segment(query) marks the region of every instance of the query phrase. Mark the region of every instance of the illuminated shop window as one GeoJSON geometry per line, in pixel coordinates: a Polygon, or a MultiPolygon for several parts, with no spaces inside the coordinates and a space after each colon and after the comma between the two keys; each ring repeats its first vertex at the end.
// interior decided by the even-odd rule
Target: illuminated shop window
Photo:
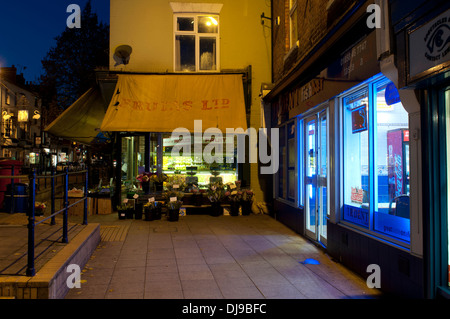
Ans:
{"type": "Polygon", "coordinates": [[[369,184],[369,127],[370,125],[368,117],[369,106],[368,89],[366,88],[343,98],[344,116],[344,219],[364,227],[369,227],[369,199],[370,193],[369,184]]]}
{"type": "Polygon", "coordinates": [[[221,136],[202,137],[201,148],[201,154],[197,153],[195,145],[196,141],[193,134],[190,135],[190,140],[180,137],[173,138],[171,134],[163,134],[163,172],[170,176],[176,174],[184,177],[188,177],[194,166],[199,185],[206,185],[210,183],[210,178],[213,177],[212,168],[218,171],[223,183],[235,182],[238,176],[237,165],[237,139],[229,138],[225,136],[221,136]],[[211,163],[210,156],[218,161],[215,163],[211,163]]]}
{"type": "Polygon", "coordinates": [[[342,98],[344,139],[343,144],[343,166],[344,188],[343,219],[366,229],[372,233],[396,239],[408,244],[410,240],[409,173],[409,145],[408,114],[401,103],[397,90],[392,82],[384,78],[377,82],[370,83],[359,90],[342,98]]]}

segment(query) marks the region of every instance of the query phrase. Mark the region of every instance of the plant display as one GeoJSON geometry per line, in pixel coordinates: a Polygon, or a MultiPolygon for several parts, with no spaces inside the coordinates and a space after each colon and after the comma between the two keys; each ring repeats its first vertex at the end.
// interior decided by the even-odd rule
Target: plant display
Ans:
{"type": "Polygon", "coordinates": [[[167,203],[170,202],[171,198],[177,197],[177,201],[181,201],[184,196],[184,192],[176,190],[177,189],[167,189],[163,194],[164,201],[167,203]]]}
{"type": "Polygon", "coordinates": [[[156,183],[162,183],[167,181],[168,179],[168,178],[167,174],[163,173],[156,173],[151,175],[150,180],[156,183]]]}
{"type": "Polygon", "coordinates": [[[136,178],[136,180],[139,182],[150,182],[151,179],[154,174],[153,173],[145,172],[141,174],[139,174],[136,178]]]}
{"type": "Polygon", "coordinates": [[[250,189],[246,190],[243,190],[242,193],[242,201],[252,201],[254,196],[254,192],[250,189]]]}
{"type": "Polygon", "coordinates": [[[224,186],[222,182],[216,182],[210,184],[207,190],[207,196],[211,203],[220,203],[225,197],[225,193],[226,191],[224,186]]]}
{"type": "Polygon", "coordinates": [[[176,175],[174,175],[169,177],[166,183],[166,188],[170,189],[168,190],[184,191],[187,187],[186,181],[184,176],[176,175]]]}

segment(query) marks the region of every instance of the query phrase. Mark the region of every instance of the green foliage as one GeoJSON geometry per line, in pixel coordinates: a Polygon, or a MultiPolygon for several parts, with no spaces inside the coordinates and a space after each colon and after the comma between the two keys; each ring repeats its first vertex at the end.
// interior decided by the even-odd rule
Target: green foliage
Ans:
{"type": "Polygon", "coordinates": [[[55,38],[56,42],[56,46],[50,49],[42,62],[44,73],[40,80],[43,105],[64,110],[96,83],[95,73],[94,70],[100,67],[108,67],[109,61],[109,26],[99,21],[96,13],[92,12],[91,4],[89,0],[81,13],[81,28],[66,28],[60,35],[55,38]]]}

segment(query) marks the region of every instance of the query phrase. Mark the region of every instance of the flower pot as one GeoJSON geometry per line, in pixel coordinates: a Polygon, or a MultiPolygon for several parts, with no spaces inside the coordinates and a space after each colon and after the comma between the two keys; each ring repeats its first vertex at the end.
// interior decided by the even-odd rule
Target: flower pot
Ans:
{"type": "Polygon", "coordinates": [[[233,216],[239,216],[239,211],[240,203],[237,201],[231,201],[230,204],[230,215],[233,216]]]}
{"type": "Polygon", "coordinates": [[[142,189],[144,193],[145,194],[149,194],[150,192],[150,182],[142,182],[142,189]]]}
{"type": "Polygon", "coordinates": [[[168,221],[178,221],[179,219],[179,209],[168,209],[168,213],[167,215],[168,221]]]}
{"type": "Polygon", "coordinates": [[[118,215],[119,219],[126,219],[127,215],[127,210],[118,210],[118,215]]]}
{"type": "Polygon", "coordinates": [[[242,209],[242,215],[250,215],[252,211],[252,202],[250,201],[244,201],[241,203],[242,209]]]}
{"type": "Polygon", "coordinates": [[[214,202],[210,204],[212,205],[211,206],[210,215],[215,217],[223,215],[223,209],[220,203],[218,202],[214,202]]]}
{"type": "Polygon", "coordinates": [[[43,216],[45,211],[45,207],[44,209],[39,208],[35,208],[35,216],[43,216]]]}
{"type": "Polygon", "coordinates": [[[145,220],[147,221],[160,220],[161,218],[161,208],[159,207],[146,207],[145,210],[145,220]]]}
{"type": "Polygon", "coordinates": [[[137,220],[143,219],[142,218],[143,208],[143,204],[141,203],[136,203],[135,206],[135,211],[134,215],[135,214],[134,218],[137,220]]]}
{"type": "Polygon", "coordinates": [[[163,182],[154,182],[155,190],[158,191],[163,191],[163,182]]]}
{"type": "Polygon", "coordinates": [[[128,208],[126,211],[126,219],[133,219],[134,215],[134,209],[132,208],[128,208]]]}

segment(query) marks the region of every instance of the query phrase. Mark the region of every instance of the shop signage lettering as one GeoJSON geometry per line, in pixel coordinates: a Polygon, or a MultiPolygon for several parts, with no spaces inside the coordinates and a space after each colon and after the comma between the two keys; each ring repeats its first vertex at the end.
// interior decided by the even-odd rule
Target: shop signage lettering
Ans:
{"type": "Polygon", "coordinates": [[[314,79],[305,85],[290,92],[289,93],[289,109],[292,109],[298,106],[302,103],[308,100],[323,90],[323,79],[314,79]]]}
{"type": "Polygon", "coordinates": [[[344,215],[345,219],[362,225],[368,225],[368,211],[360,208],[347,205],[344,205],[344,215]]]}
{"type": "Polygon", "coordinates": [[[358,44],[349,51],[342,57],[340,61],[343,73],[343,77],[349,77],[351,73],[355,70],[355,65],[361,67],[364,65],[364,59],[361,55],[366,51],[367,47],[367,40],[365,40],[358,44]],[[359,56],[359,60],[358,62],[358,58],[359,56]]]}
{"type": "Polygon", "coordinates": [[[409,49],[410,53],[410,59],[409,63],[411,76],[415,76],[429,69],[442,63],[447,62],[450,58],[450,10],[449,10],[431,21],[410,34],[410,45],[409,49]]]}
{"type": "Polygon", "coordinates": [[[121,107],[126,107],[130,108],[135,111],[150,111],[148,112],[157,111],[190,111],[193,107],[198,108],[203,111],[213,110],[218,109],[226,109],[230,108],[230,100],[226,98],[220,99],[204,100],[195,102],[187,100],[185,101],[159,101],[149,102],[133,100],[126,98],[124,98],[120,104],[121,107]]]}

